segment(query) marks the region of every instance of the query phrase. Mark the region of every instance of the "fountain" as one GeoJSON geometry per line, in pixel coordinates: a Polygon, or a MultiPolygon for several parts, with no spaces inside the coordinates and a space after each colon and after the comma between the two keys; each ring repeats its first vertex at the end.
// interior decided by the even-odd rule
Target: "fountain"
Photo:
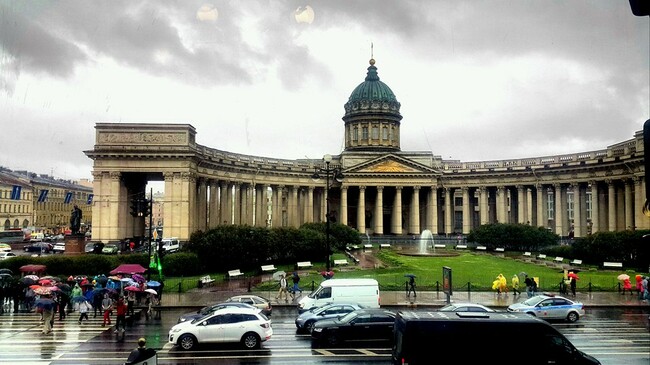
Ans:
{"type": "Polygon", "coordinates": [[[448,257],[453,256],[457,256],[460,254],[454,250],[442,250],[442,252],[436,252],[434,241],[434,236],[430,230],[427,229],[421,232],[418,242],[414,247],[409,245],[405,246],[399,253],[400,255],[413,256],[448,257]],[[431,246],[431,251],[429,250],[429,246],[431,246]]]}

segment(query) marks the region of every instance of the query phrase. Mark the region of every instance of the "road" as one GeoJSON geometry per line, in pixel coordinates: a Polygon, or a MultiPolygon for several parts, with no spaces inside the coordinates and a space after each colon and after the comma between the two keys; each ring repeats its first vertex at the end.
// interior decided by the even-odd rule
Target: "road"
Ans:
{"type": "MultiPolygon", "coordinates": [[[[63,321],[55,323],[54,334],[42,335],[40,329],[39,316],[33,313],[5,314],[0,316],[0,363],[7,364],[123,364],[130,351],[137,346],[138,337],[146,337],[149,347],[158,350],[158,364],[373,364],[390,364],[390,348],[385,344],[375,344],[347,345],[336,348],[312,348],[309,335],[295,333],[295,309],[275,307],[272,318],[274,331],[273,338],[264,343],[261,350],[245,351],[233,345],[205,346],[190,352],[182,351],[167,344],[167,333],[183,310],[172,310],[163,312],[162,319],[154,320],[135,319],[128,327],[123,339],[114,334],[112,328],[101,327],[101,318],[92,318],[80,326],[77,322],[77,315],[73,314],[63,321]]],[[[574,324],[558,322],[554,323],[578,348],[596,357],[605,365],[647,365],[650,361],[650,334],[648,324],[649,308],[636,308],[610,309],[590,309],[585,317],[574,324]]],[[[512,339],[499,339],[505,347],[511,344],[512,339]]],[[[436,349],[434,343],[432,353],[439,352],[444,349],[436,349]]]]}

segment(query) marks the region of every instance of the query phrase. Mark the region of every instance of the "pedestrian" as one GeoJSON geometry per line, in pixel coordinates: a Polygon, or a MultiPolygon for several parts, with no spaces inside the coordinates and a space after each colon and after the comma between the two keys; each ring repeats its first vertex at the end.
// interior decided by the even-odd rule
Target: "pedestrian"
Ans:
{"type": "Polygon", "coordinates": [[[513,292],[513,296],[515,296],[521,293],[519,289],[519,279],[518,275],[515,274],[511,279],[511,284],[513,292]]]}
{"type": "Polygon", "coordinates": [[[85,299],[78,303],[78,307],[77,310],[79,311],[80,315],[78,320],[78,324],[81,325],[84,318],[88,321],[89,319],[88,315],[88,311],[92,308],[92,305],[85,299]]]}
{"type": "Polygon", "coordinates": [[[644,295],[643,290],[642,284],[643,276],[638,274],[635,276],[636,284],[636,288],[638,295],[638,299],[640,300],[644,299],[643,296],[644,295]]]}
{"type": "Polygon", "coordinates": [[[538,284],[534,277],[533,279],[532,277],[531,282],[531,296],[535,296],[535,292],[536,293],[538,288],[538,284]]]}
{"type": "Polygon", "coordinates": [[[648,282],[650,279],[650,277],[646,276],[644,276],[642,282],[642,300],[644,301],[648,301],[646,300],[650,299],[650,294],[648,291],[648,282]]]}
{"type": "Polygon", "coordinates": [[[66,308],[68,304],[69,300],[69,296],[62,292],[56,297],[58,298],[58,302],[59,320],[60,321],[64,320],[66,317],[66,308]]]}
{"type": "Polygon", "coordinates": [[[93,311],[93,318],[96,318],[98,313],[101,315],[103,314],[102,307],[103,296],[100,291],[93,291],[92,301],[93,311]]]}
{"type": "Polygon", "coordinates": [[[286,279],[284,275],[280,275],[280,279],[279,284],[280,285],[278,293],[276,296],[276,300],[281,300],[284,294],[285,302],[288,302],[288,293],[287,288],[288,284],[286,279]]]}
{"type": "Polygon", "coordinates": [[[143,337],[138,340],[138,348],[135,349],[130,353],[126,363],[129,364],[145,364],[149,362],[154,363],[157,361],[151,361],[156,357],[156,352],[154,349],[150,349],[146,347],[146,339],[143,337]]]}
{"type": "MultiPolygon", "coordinates": [[[[56,307],[56,302],[51,305],[45,305],[42,307],[41,318],[43,322],[43,327],[42,334],[48,334],[52,332],[53,325],[54,321],[54,311],[56,307]]],[[[42,296],[44,299],[50,296],[42,296]]]]}
{"type": "Polygon", "coordinates": [[[130,251],[133,252],[135,247],[135,243],[132,239],[129,244],[130,251]]]}
{"type": "Polygon", "coordinates": [[[101,305],[102,310],[103,314],[103,322],[102,326],[111,325],[111,320],[110,316],[112,312],[113,308],[113,300],[109,297],[108,293],[105,293],[101,305]]]}
{"type": "Polygon", "coordinates": [[[135,291],[128,291],[127,298],[127,309],[128,307],[127,314],[134,316],[134,308],[136,299],[136,295],[135,291]]]}
{"type": "Polygon", "coordinates": [[[125,332],[126,322],[126,316],[128,307],[124,300],[124,296],[120,296],[117,302],[116,307],[116,324],[114,332],[117,333],[118,331],[125,332]]]}
{"type": "Polygon", "coordinates": [[[417,297],[415,280],[415,276],[410,276],[409,278],[408,285],[407,296],[410,296],[411,292],[413,292],[414,297],[417,297]]]}
{"type": "Polygon", "coordinates": [[[570,282],[569,284],[572,296],[576,297],[576,290],[577,280],[575,276],[573,276],[570,278],[570,282]]]}
{"type": "Polygon", "coordinates": [[[627,278],[623,280],[623,289],[621,295],[624,295],[626,290],[632,295],[633,295],[631,283],[629,278],[627,278]]]}
{"type": "Polygon", "coordinates": [[[291,296],[292,294],[292,300],[295,299],[296,293],[300,291],[300,295],[302,295],[302,291],[299,287],[300,278],[297,272],[295,271],[294,271],[292,276],[292,280],[293,284],[292,291],[291,296]]]}
{"type": "Polygon", "coordinates": [[[533,286],[534,280],[527,275],[525,275],[525,279],[524,281],[526,288],[527,296],[528,298],[532,297],[534,293],[533,288],[533,286]]]}

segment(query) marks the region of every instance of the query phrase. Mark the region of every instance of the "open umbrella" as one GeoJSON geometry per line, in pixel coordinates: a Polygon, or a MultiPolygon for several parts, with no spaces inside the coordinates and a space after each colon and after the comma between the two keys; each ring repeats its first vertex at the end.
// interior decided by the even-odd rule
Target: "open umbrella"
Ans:
{"type": "Polygon", "coordinates": [[[285,276],[286,278],[286,272],[281,270],[273,273],[272,278],[275,280],[279,280],[280,276],[285,276]]]}
{"type": "Polygon", "coordinates": [[[47,279],[42,279],[42,278],[38,280],[39,284],[45,286],[53,284],[53,282],[51,280],[47,279]]]}
{"type": "Polygon", "coordinates": [[[622,281],[628,279],[629,281],[630,277],[628,274],[627,274],[621,274],[617,276],[617,279],[622,281]]]}
{"type": "Polygon", "coordinates": [[[146,278],[145,277],[137,273],[132,275],[132,279],[136,281],[137,282],[146,282],[146,278]]]}
{"type": "Polygon", "coordinates": [[[22,277],[20,281],[25,285],[29,286],[37,283],[37,281],[31,278],[26,277],[22,277]]]}
{"type": "Polygon", "coordinates": [[[6,280],[4,281],[12,279],[13,277],[11,274],[7,273],[0,273],[0,280],[6,280]]]}
{"type": "Polygon", "coordinates": [[[56,302],[50,298],[45,297],[41,297],[34,302],[34,305],[38,308],[49,310],[53,309],[56,305],[56,302]]]}
{"type": "Polygon", "coordinates": [[[34,272],[36,273],[41,272],[45,272],[47,267],[45,265],[29,264],[27,265],[22,266],[18,269],[22,272],[34,272]]]}
{"type": "Polygon", "coordinates": [[[103,275],[96,277],[96,279],[95,279],[97,283],[103,285],[101,286],[105,286],[108,280],[108,278],[106,276],[103,275]]]}
{"type": "Polygon", "coordinates": [[[139,287],[133,286],[128,286],[123,289],[127,291],[132,291],[136,292],[137,291],[141,291],[139,287]]]}
{"type": "Polygon", "coordinates": [[[152,281],[154,280],[147,282],[147,286],[150,287],[157,287],[161,286],[161,283],[157,281],[152,281]]]}
{"type": "Polygon", "coordinates": [[[40,286],[34,289],[34,293],[38,295],[49,295],[53,292],[52,291],[51,287],[40,286]]]}
{"type": "Polygon", "coordinates": [[[150,293],[156,295],[158,294],[156,290],[150,288],[148,288],[144,290],[146,291],[144,292],[150,293]]]}
{"type": "Polygon", "coordinates": [[[38,279],[40,278],[36,275],[27,275],[23,277],[28,278],[33,280],[36,281],[40,280],[38,279]]]}
{"type": "Polygon", "coordinates": [[[576,280],[580,280],[579,279],[578,275],[573,272],[569,272],[567,276],[569,278],[575,278],[576,280]]]}
{"type": "Polygon", "coordinates": [[[11,270],[7,268],[0,268],[0,274],[8,274],[13,275],[13,274],[12,270],[11,270]]]}

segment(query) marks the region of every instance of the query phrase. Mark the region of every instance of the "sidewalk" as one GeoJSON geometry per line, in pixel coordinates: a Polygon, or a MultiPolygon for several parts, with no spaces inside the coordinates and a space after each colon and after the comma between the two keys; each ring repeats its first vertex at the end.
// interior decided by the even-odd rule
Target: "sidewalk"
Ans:
{"type": "MultiPolygon", "coordinates": [[[[179,307],[196,308],[223,301],[234,295],[247,294],[245,290],[232,291],[209,288],[193,289],[185,293],[165,293],[162,298],[161,307],[179,307]]],[[[441,292],[419,292],[417,297],[407,297],[403,291],[383,291],[380,296],[382,307],[398,306],[403,307],[429,307],[434,308],[444,306],[447,302],[447,296],[441,292]]],[[[617,292],[600,292],[584,293],[578,292],[575,298],[570,295],[565,297],[584,303],[585,307],[624,307],[629,306],[650,307],[650,303],[638,300],[636,293],[623,295],[617,292]]],[[[451,298],[451,302],[470,302],[479,303],[494,308],[504,308],[513,303],[525,300],[527,297],[525,291],[522,295],[514,296],[509,293],[498,295],[494,292],[460,292],[454,292],[451,298]]],[[[275,299],[276,291],[253,291],[248,294],[254,294],[271,300],[272,305],[276,307],[292,307],[297,305],[300,296],[293,301],[285,302],[279,302],[275,299]]],[[[307,295],[308,291],[302,294],[307,295]]]]}

